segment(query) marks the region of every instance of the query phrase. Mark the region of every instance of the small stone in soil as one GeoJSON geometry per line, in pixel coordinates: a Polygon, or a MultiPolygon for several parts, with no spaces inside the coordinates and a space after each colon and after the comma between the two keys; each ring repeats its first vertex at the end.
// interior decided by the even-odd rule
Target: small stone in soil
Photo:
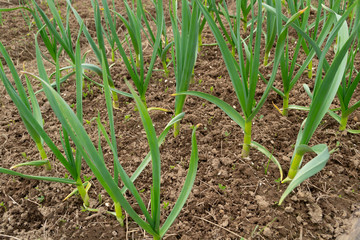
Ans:
{"type": "Polygon", "coordinates": [[[262,197],[263,196],[257,195],[255,198],[258,204],[260,209],[263,210],[267,209],[269,207],[269,203],[262,197]]]}
{"type": "Polygon", "coordinates": [[[290,213],[292,213],[294,210],[295,209],[290,206],[289,206],[285,208],[285,212],[290,213]]]}
{"type": "Polygon", "coordinates": [[[263,235],[267,237],[271,237],[272,236],[272,232],[270,228],[266,227],[263,232],[263,235]]]}

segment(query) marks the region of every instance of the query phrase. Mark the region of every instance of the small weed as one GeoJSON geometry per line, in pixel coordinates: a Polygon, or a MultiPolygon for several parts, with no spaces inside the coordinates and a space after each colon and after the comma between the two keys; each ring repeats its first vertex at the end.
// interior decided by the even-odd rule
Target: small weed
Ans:
{"type": "Polygon", "coordinates": [[[83,97],[86,98],[90,92],[90,95],[93,95],[93,88],[92,90],[93,83],[87,83],[87,86],[86,84],[88,92],[83,92],[83,97]]]}
{"type": "Polygon", "coordinates": [[[214,120],[214,115],[212,118],[211,116],[208,120],[208,125],[211,125],[212,123],[213,118],[214,120]]]}
{"type": "Polygon", "coordinates": [[[124,120],[124,122],[128,122],[130,120],[131,116],[132,115],[125,115],[124,120]]]}
{"type": "Polygon", "coordinates": [[[4,202],[1,202],[0,205],[0,207],[3,207],[6,212],[7,210],[7,209],[4,202]]]}
{"type": "Polygon", "coordinates": [[[88,83],[87,86],[88,90],[91,95],[93,95],[93,88],[92,90],[93,83],[88,83]]]}
{"type": "Polygon", "coordinates": [[[226,186],[221,184],[218,184],[219,189],[224,191],[225,189],[226,191],[226,186]]]}
{"type": "Polygon", "coordinates": [[[225,137],[228,137],[231,133],[227,131],[225,131],[224,134],[225,137]]]}
{"type": "Polygon", "coordinates": [[[38,197],[37,200],[40,204],[41,203],[44,201],[45,197],[42,195],[38,197]]]}
{"type": "Polygon", "coordinates": [[[24,152],[21,153],[21,154],[26,160],[30,160],[26,153],[24,152]]]}
{"type": "Polygon", "coordinates": [[[169,202],[165,201],[167,202],[163,202],[163,208],[166,209],[168,208],[169,204],[169,202]]]}

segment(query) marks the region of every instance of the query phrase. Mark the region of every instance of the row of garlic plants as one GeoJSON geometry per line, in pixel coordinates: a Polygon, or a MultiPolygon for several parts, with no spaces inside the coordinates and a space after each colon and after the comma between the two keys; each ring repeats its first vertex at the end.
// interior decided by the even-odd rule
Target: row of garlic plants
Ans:
{"type": "MultiPolygon", "coordinates": [[[[270,158],[279,169],[281,182],[289,184],[278,204],[298,185],[324,168],[331,154],[325,143],[309,147],[309,141],[326,113],[340,122],[340,130],[346,129],[347,119],[360,105],[360,101],[350,106],[350,101],[360,80],[360,76],[354,64],[358,51],[360,6],[359,1],[330,1],[330,6],[324,5],[323,1],[319,1],[317,6],[313,6],[310,0],[295,1],[267,0],[236,1],[235,16],[231,13],[225,1],[205,0],[181,0],[181,5],[175,0],[169,2],[168,9],[171,22],[172,38],[168,37],[163,1],[159,0],[153,2],[156,15],[152,16],[145,9],[141,0],[129,2],[123,0],[123,10],[116,9],[114,0],[110,6],[106,0],[91,0],[96,32],[96,41],[91,35],[84,21],[70,0],[66,0],[66,14],[62,16],[54,1],[49,0],[39,5],[33,0],[29,3],[12,9],[0,9],[0,12],[21,10],[29,23],[36,26],[35,42],[38,74],[25,72],[25,85],[4,46],[0,42],[0,52],[7,66],[0,63],[0,77],[8,93],[14,102],[25,125],[40,153],[42,160],[26,162],[14,166],[10,169],[0,168],[0,172],[33,179],[73,184],[77,187],[68,197],[78,192],[83,200],[85,209],[97,211],[89,208],[89,195],[90,183],[84,180],[81,172],[82,162],[86,163],[114,202],[115,212],[111,212],[123,226],[124,209],[134,221],[156,239],[161,239],[174,221],[184,205],[194,183],[197,170],[198,154],[195,132],[198,126],[193,127],[190,162],[186,180],[173,209],[162,225],[160,221],[160,198],[161,160],[159,148],[173,125],[175,138],[180,132],[180,121],[184,116],[183,109],[187,95],[199,97],[215,104],[244,130],[242,156],[246,158],[250,153],[250,148],[255,148],[270,158]],[[290,109],[300,109],[310,111],[300,128],[287,177],[283,179],[283,171],[280,163],[265,147],[252,140],[252,127],[254,119],[272,89],[283,98],[282,115],[287,116],[290,109]],[[194,68],[202,43],[201,36],[206,24],[210,27],[221,52],[242,111],[237,111],[227,103],[207,93],[188,91],[190,81],[194,76],[194,68]],[[128,175],[119,160],[114,116],[113,112],[118,106],[118,94],[134,99],[146,133],[150,151],[132,176],[128,175]],[[148,112],[146,94],[157,59],[161,62],[166,76],[173,69],[176,81],[175,116],[158,137],[148,112]],[[85,81],[90,81],[104,89],[107,116],[97,115],[98,145],[92,142],[84,127],[83,120],[83,90],[85,81]],[[11,169],[31,165],[44,165],[51,171],[51,164],[44,149],[45,144],[67,170],[72,179],[26,175],[11,169]],[[42,116],[36,96],[40,91],[44,92],[56,116],[61,124],[61,146],[57,146],[44,129],[42,116]],[[289,105],[290,92],[307,68],[308,76],[312,80],[313,70],[312,60],[316,55],[319,60],[315,74],[313,91],[307,85],[303,85],[311,100],[310,106],[289,105]],[[152,167],[151,207],[150,212],[133,183],[150,162],[152,167]],[[120,57],[131,79],[123,79],[130,92],[118,91],[110,71],[116,56],[120,57]],[[75,75],[76,113],[61,96],[61,84],[75,75]],[[81,55],[80,36],[86,38],[99,63],[87,63],[87,53],[81,55]],[[113,175],[109,170],[108,160],[104,159],[100,137],[105,138],[113,156],[113,175]],[[272,66],[272,74],[268,79],[260,73],[262,48],[261,38],[265,38],[264,65],[272,66]],[[144,59],[144,50],[142,44],[145,39],[150,42],[152,49],[150,63],[146,65],[144,59]],[[140,208],[141,213],[136,212],[124,195],[129,190],[140,208]],[[76,36],[71,36],[70,15],[73,14],[79,26],[76,36]],[[310,151],[318,155],[301,168],[303,156],[310,151]],[[259,100],[255,98],[259,80],[265,83],[266,87],[259,100]],[[278,69],[281,73],[283,90],[273,87],[278,69]],[[35,92],[28,76],[41,82],[42,90],[35,92]],[[340,102],[340,109],[328,109],[336,94],[340,102]],[[288,33],[290,28],[294,29],[298,37],[294,47],[288,33]],[[44,66],[44,61],[51,63],[56,71],[48,75],[44,66]],[[330,63],[326,57],[331,47],[335,48],[334,57],[330,63]],[[69,60],[69,66],[60,66],[60,58],[65,55],[69,60]],[[119,37],[118,30],[120,22],[126,29],[126,34],[119,37]],[[103,81],[99,82],[88,76],[89,71],[97,74],[103,81]],[[10,69],[15,86],[5,73],[5,67],[10,69]],[[309,22],[310,10],[316,13],[315,21],[309,22]],[[297,60],[302,51],[307,57],[302,63],[297,60]],[[39,39],[45,45],[47,53],[40,51],[39,39]],[[100,119],[105,117],[109,119],[108,127],[100,119]],[[119,179],[125,184],[123,188],[119,189],[119,179]],[[294,48],[294,52],[290,54],[289,48],[294,48]],[[111,50],[108,55],[108,45],[111,50]]],[[[357,130],[347,130],[356,134],[357,130]]]]}

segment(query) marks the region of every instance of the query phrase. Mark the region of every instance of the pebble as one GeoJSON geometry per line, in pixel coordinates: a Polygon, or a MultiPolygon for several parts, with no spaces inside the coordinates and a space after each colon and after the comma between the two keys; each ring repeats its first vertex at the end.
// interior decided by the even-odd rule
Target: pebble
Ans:
{"type": "Polygon", "coordinates": [[[267,227],[266,227],[263,232],[263,235],[267,237],[272,237],[273,234],[272,233],[271,229],[267,227]]]}
{"type": "Polygon", "coordinates": [[[286,156],[284,156],[283,155],[282,160],[286,162],[290,162],[290,158],[286,156]]]}
{"type": "Polygon", "coordinates": [[[294,210],[295,209],[290,206],[289,206],[285,208],[285,212],[290,213],[292,213],[294,210]]]}
{"type": "Polygon", "coordinates": [[[263,210],[267,209],[269,207],[269,203],[262,197],[263,196],[257,195],[255,198],[258,204],[260,209],[263,210]]]}
{"type": "Polygon", "coordinates": [[[226,227],[230,224],[229,223],[228,219],[225,219],[221,224],[222,227],[226,227]]]}

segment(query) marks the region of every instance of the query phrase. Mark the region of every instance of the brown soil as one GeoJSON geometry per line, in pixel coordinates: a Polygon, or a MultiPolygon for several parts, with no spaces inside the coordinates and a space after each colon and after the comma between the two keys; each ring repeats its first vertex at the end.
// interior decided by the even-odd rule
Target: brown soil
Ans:
{"type": "MultiPolygon", "coordinates": [[[[184,109],[186,115],[182,123],[181,136],[174,138],[171,131],[162,148],[162,202],[169,205],[162,210],[163,219],[168,215],[176,200],[186,176],[191,147],[190,143],[191,125],[202,123],[197,133],[200,161],[194,186],[185,206],[164,239],[239,239],[243,237],[247,239],[359,239],[359,232],[351,230],[359,228],[360,204],[360,183],[359,179],[360,157],[358,144],[360,136],[338,132],[338,123],[327,115],[313,137],[310,144],[326,143],[332,150],[339,141],[341,146],[331,157],[325,169],[300,185],[279,207],[277,203],[286,186],[275,181],[279,176],[276,166],[271,163],[266,175],[264,170],[269,159],[253,149],[249,159],[240,158],[243,134],[241,128],[214,105],[194,97],[188,97],[184,109]]],[[[0,239],[150,239],[131,219],[126,217],[126,227],[122,228],[113,216],[104,213],[83,212],[80,196],[62,201],[73,190],[71,185],[36,181],[0,174],[0,239]]],[[[281,106],[283,100],[272,91],[254,122],[253,139],[267,148],[280,162],[284,170],[288,169],[299,127],[306,116],[306,112],[290,111],[288,118],[282,117],[271,103],[281,106]]],[[[27,132],[15,106],[0,83],[0,157],[1,167],[8,168],[17,163],[24,162],[23,152],[32,161],[40,158],[34,143],[27,132]]],[[[119,97],[120,108],[115,113],[118,146],[121,163],[130,175],[148,152],[147,142],[138,113],[134,111],[135,102],[125,97],[119,97]]],[[[220,52],[216,46],[204,46],[199,55],[195,70],[195,80],[189,89],[210,93],[224,100],[236,108],[240,109],[220,52]]],[[[3,24],[0,28],[0,40],[7,49],[18,69],[22,70],[23,66],[30,72],[37,73],[34,46],[34,27],[29,31],[20,12],[3,13],[3,24]]],[[[160,70],[154,72],[147,94],[147,105],[172,109],[174,105],[175,80],[170,67],[170,75],[167,79],[160,70]]],[[[88,94],[84,99],[84,119],[89,120],[99,113],[106,121],[106,112],[103,93],[97,86],[89,85],[88,94]]],[[[93,208],[114,211],[111,199],[92,175],[85,163],[82,170],[84,175],[92,177],[90,193],[93,208]]],[[[60,145],[59,126],[44,95],[38,95],[47,133],[51,133],[55,143],[60,145]]],[[[64,177],[66,171],[56,159],[49,153],[53,170],[49,173],[42,168],[26,167],[17,170],[27,174],[64,177]]],[[[312,84],[305,73],[291,93],[291,104],[308,105],[309,99],[302,87],[303,83],[312,84]]],[[[148,202],[151,182],[150,166],[135,183],[138,189],[144,189],[143,198],[148,202]]],[[[128,91],[121,78],[128,75],[121,62],[117,62],[112,69],[112,75],[119,90],[128,91]]],[[[90,4],[85,0],[80,0],[74,5],[89,23],[91,33],[95,35],[90,4]]],[[[171,118],[171,114],[153,111],[151,117],[159,134],[171,118]]],[[[62,94],[69,104],[75,103],[74,78],[62,84],[62,94]]],[[[350,118],[348,127],[358,129],[360,113],[356,111],[350,118]]],[[[97,142],[97,131],[95,122],[87,127],[89,135],[97,142]]],[[[204,43],[211,43],[215,41],[210,30],[204,29],[204,43]]],[[[3,1],[1,7],[14,7],[17,1],[3,1]]],[[[84,52],[89,48],[85,39],[81,44],[84,52]]],[[[112,154],[105,154],[106,161],[112,162],[112,154]]],[[[272,70],[264,67],[261,71],[266,75],[272,70]]],[[[280,75],[275,86],[281,88],[280,75]]],[[[162,69],[160,63],[156,68],[162,69]]],[[[167,20],[168,29],[171,23],[167,20]]],[[[89,55],[90,62],[94,59],[89,55]]],[[[62,60],[66,65],[65,56],[62,60]]],[[[65,12],[63,3],[61,9],[65,12]]]]}

